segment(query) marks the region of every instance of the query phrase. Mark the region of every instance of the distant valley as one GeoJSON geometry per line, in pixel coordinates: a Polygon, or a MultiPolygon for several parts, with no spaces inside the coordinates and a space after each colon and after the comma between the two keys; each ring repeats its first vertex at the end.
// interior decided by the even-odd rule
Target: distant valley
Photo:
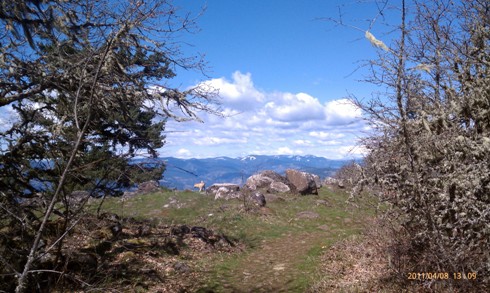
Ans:
{"type": "Polygon", "coordinates": [[[160,185],[170,188],[175,188],[180,190],[193,188],[194,184],[203,180],[208,187],[214,183],[228,183],[243,184],[249,176],[264,170],[272,170],[283,175],[287,169],[295,169],[315,174],[323,178],[331,176],[344,165],[353,160],[332,160],[321,157],[311,156],[297,156],[281,155],[275,156],[251,155],[246,157],[236,158],[223,157],[200,159],[182,159],[171,157],[158,158],[166,163],[167,167],[160,181],[160,185]]]}

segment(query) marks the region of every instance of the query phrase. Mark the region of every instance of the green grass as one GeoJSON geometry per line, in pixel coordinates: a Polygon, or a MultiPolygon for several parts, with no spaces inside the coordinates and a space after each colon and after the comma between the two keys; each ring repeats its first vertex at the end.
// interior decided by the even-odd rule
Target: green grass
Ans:
{"type": "MultiPolygon", "coordinates": [[[[347,203],[348,194],[341,190],[333,191],[323,188],[318,195],[299,196],[293,195],[284,195],[284,201],[276,201],[267,203],[270,214],[264,215],[256,211],[246,211],[243,206],[243,202],[239,200],[219,200],[215,201],[213,197],[193,192],[175,192],[171,191],[149,194],[123,200],[116,198],[105,199],[100,212],[111,212],[123,217],[133,217],[137,219],[151,219],[161,224],[176,225],[202,226],[237,240],[244,245],[245,252],[238,254],[204,257],[200,262],[201,268],[207,272],[207,287],[219,292],[223,291],[228,292],[223,285],[223,280],[234,283],[232,273],[244,265],[247,255],[261,249],[261,245],[266,241],[272,243],[285,237],[301,237],[301,235],[310,235],[311,241],[309,248],[297,255],[293,261],[296,265],[293,269],[301,272],[295,280],[290,284],[291,292],[302,292],[311,285],[323,251],[338,240],[360,233],[363,228],[363,220],[371,215],[370,211],[356,209],[347,203]],[[296,214],[303,211],[315,212],[320,217],[313,219],[299,219],[296,214]],[[319,200],[327,201],[328,205],[318,204],[319,200]],[[320,226],[327,227],[326,231],[319,229],[320,226]]],[[[90,208],[93,212],[97,208],[95,204],[91,204],[90,208]]]]}

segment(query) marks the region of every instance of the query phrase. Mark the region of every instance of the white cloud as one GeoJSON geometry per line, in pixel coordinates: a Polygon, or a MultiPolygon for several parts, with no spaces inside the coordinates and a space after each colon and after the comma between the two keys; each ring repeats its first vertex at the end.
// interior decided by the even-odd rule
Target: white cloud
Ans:
{"type": "Polygon", "coordinates": [[[288,147],[281,147],[277,149],[276,153],[280,155],[290,155],[294,154],[294,151],[292,150],[288,147]]]}
{"type": "Polygon", "coordinates": [[[313,131],[309,132],[309,134],[310,136],[322,139],[326,139],[341,138],[345,136],[345,135],[341,133],[337,133],[322,131],[313,131]]]}
{"type": "Polygon", "coordinates": [[[340,99],[325,103],[325,114],[327,121],[330,125],[337,125],[348,124],[360,119],[363,111],[347,99],[340,99]]]}
{"type": "Polygon", "coordinates": [[[266,110],[271,117],[280,121],[296,121],[317,120],[321,120],[325,118],[323,107],[317,99],[307,94],[303,93],[294,94],[286,93],[279,93],[275,95],[275,100],[267,103],[265,106],[266,110]]]}
{"type": "Polygon", "coordinates": [[[276,91],[268,92],[260,90],[255,87],[250,73],[245,74],[234,72],[231,81],[224,78],[212,79],[204,83],[211,85],[219,90],[222,100],[224,118],[210,115],[204,113],[201,117],[204,123],[178,123],[174,121],[167,122],[167,144],[160,152],[165,156],[173,155],[199,157],[228,156],[233,157],[251,154],[309,154],[333,158],[338,158],[344,156],[350,156],[346,149],[356,144],[358,137],[362,135],[362,130],[366,125],[360,118],[361,111],[346,99],[324,101],[305,93],[292,93],[276,91]],[[183,153],[182,146],[187,151],[183,153]]]}
{"type": "MultiPolygon", "coordinates": [[[[221,78],[210,79],[202,84],[218,89],[221,97],[224,118],[203,113],[199,116],[205,123],[168,121],[166,127],[166,144],[160,151],[160,156],[173,156],[181,158],[227,156],[233,157],[253,154],[294,155],[309,154],[331,158],[339,158],[365,155],[365,150],[355,146],[358,138],[369,128],[360,118],[362,111],[346,99],[328,100],[319,98],[303,92],[294,93],[277,90],[269,92],[261,90],[254,85],[251,73],[233,72],[231,79],[221,78]]],[[[11,106],[0,107],[0,130],[17,119],[17,115],[11,106]]],[[[147,103],[146,106],[155,107],[159,105],[147,103]]],[[[158,86],[152,91],[161,90],[158,86]]]]}
{"type": "Polygon", "coordinates": [[[312,142],[308,140],[298,139],[299,140],[295,140],[292,142],[296,145],[301,146],[312,146],[313,144],[312,142]]]}
{"type": "Polygon", "coordinates": [[[194,143],[197,145],[207,146],[214,145],[224,144],[239,143],[246,143],[247,139],[243,137],[241,138],[236,138],[216,137],[203,137],[205,138],[194,139],[194,143]]]}
{"type": "Polygon", "coordinates": [[[253,109],[264,100],[264,94],[255,88],[250,73],[244,74],[238,71],[233,73],[231,82],[223,77],[209,80],[204,83],[205,85],[218,90],[224,106],[230,107],[234,109],[245,110],[249,110],[253,109]]]}
{"type": "Polygon", "coordinates": [[[180,148],[176,153],[176,157],[181,158],[188,158],[192,156],[191,150],[190,152],[189,150],[184,148],[180,148]]]}
{"type": "Polygon", "coordinates": [[[321,140],[317,141],[317,144],[328,146],[341,145],[342,145],[342,141],[338,140],[321,140]]]}

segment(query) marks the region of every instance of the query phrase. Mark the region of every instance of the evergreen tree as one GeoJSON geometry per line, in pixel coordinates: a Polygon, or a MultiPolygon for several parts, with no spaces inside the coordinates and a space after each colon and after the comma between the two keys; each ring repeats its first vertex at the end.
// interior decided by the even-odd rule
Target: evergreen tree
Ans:
{"type": "MultiPolygon", "coordinates": [[[[181,15],[169,1],[159,0],[136,1],[34,0],[19,1],[1,0],[0,5],[0,107],[6,112],[13,113],[11,121],[0,129],[0,206],[3,211],[0,217],[0,227],[8,227],[6,234],[22,231],[20,245],[12,247],[10,237],[1,237],[0,242],[1,283],[13,284],[18,277],[17,292],[25,292],[30,286],[28,280],[30,270],[36,267],[39,246],[46,224],[54,212],[66,221],[65,227],[80,215],[69,199],[76,190],[86,190],[92,196],[118,195],[123,187],[133,184],[135,180],[144,180],[143,169],[129,163],[131,159],[144,153],[153,158],[157,158],[157,149],[163,147],[165,122],[169,119],[185,120],[196,119],[199,111],[214,113],[215,98],[212,92],[199,87],[181,91],[167,86],[166,81],[174,77],[178,68],[200,70],[203,66],[202,59],[183,56],[174,40],[175,35],[193,30],[195,22],[187,15],[181,15]]],[[[163,172],[165,166],[151,165],[149,176],[163,172]]],[[[0,290],[13,290],[9,287],[0,290]]]]}

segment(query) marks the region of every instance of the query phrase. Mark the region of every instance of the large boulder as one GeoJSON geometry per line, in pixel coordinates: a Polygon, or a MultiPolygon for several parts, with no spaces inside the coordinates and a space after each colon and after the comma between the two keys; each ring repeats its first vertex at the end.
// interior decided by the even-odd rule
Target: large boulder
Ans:
{"type": "Polygon", "coordinates": [[[342,189],[345,188],[345,184],[343,180],[338,179],[330,177],[326,177],[324,181],[324,185],[329,186],[327,187],[332,187],[337,186],[337,187],[342,189]]]}
{"type": "Polygon", "coordinates": [[[245,186],[249,189],[253,191],[257,190],[261,190],[272,193],[283,193],[291,191],[292,186],[287,179],[274,171],[267,170],[251,176],[247,179],[245,186]]]}
{"type": "Polygon", "coordinates": [[[291,188],[286,184],[282,182],[274,181],[269,186],[268,191],[272,193],[285,193],[291,191],[291,188]]]}
{"type": "Polygon", "coordinates": [[[241,197],[240,189],[239,185],[230,183],[216,183],[209,187],[206,191],[207,195],[208,194],[214,195],[215,199],[225,199],[227,200],[241,197]]]}
{"type": "Polygon", "coordinates": [[[266,204],[266,199],[264,195],[260,192],[256,191],[257,192],[253,192],[250,196],[250,199],[253,203],[259,207],[264,207],[266,204]]]}
{"type": "Polygon", "coordinates": [[[249,177],[246,182],[246,185],[249,189],[254,190],[265,188],[267,188],[273,181],[272,179],[259,173],[260,174],[255,174],[249,177]]]}
{"type": "Polygon", "coordinates": [[[318,188],[315,181],[313,174],[292,169],[288,169],[286,172],[286,177],[289,182],[294,185],[297,192],[303,195],[308,194],[318,194],[318,188]]]}
{"type": "Polygon", "coordinates": [[[156,192],[159,188],[159,183],[156,181],[152,180],[150,181],[143,182],[139,184],[138,185],[137,192],[138,194],[145,193],[156,192]]]}

